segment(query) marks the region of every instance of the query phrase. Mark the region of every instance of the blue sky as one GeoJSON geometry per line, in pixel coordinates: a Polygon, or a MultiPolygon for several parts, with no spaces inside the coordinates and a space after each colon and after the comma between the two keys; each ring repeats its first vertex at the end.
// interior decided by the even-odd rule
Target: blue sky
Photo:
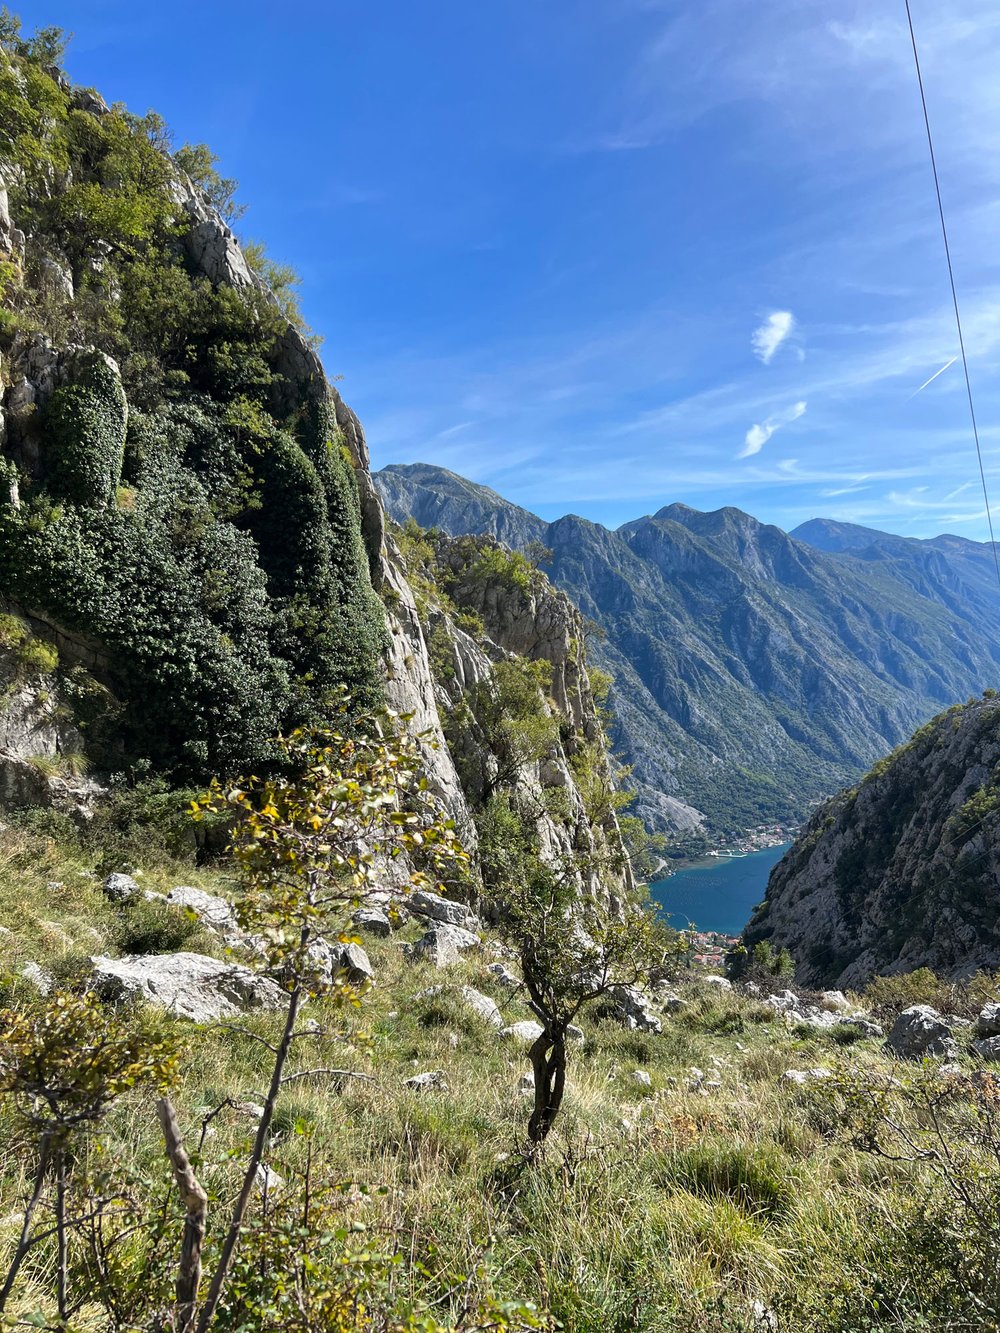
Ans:
{"type": "MultiPolygon", "coordinates": [[[[182,139],[209,141],[250,207],[239,228],[302,272],[304,312],[324,338],[324,362],[365,424],[375,464],[423,460],[449,466],[549,518],[571,511],[614,524],[677,500],[705,509],[732,503],[786,528],[819,513],[923,537],[946,529],[982,539],[987,532],[960,362],[919,388],[958,352],[902,0],[334,0],[285,6],[254,0],[140,6],[131,0],[11,5],[29,26],[55,22],[77,33],[67,56],[70,75],[141,112],[155,106],[182,139]]],[[[994,0],[913,0],[996,522],[1000,512],[1000,8],[994,0]]]]}

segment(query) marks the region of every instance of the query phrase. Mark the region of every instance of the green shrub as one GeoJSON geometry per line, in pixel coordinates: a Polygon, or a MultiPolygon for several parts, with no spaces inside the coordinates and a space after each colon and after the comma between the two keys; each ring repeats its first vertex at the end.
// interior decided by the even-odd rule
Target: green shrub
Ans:
{"type": "Polygon", "coordinates": [[[120,379],[113,369],[99,355],[91,355],[75,381],[54,391],[46,415],[46,467],[49,487],[53,494],[84,506],[104,508],[113,500],[120,480],[124,453],[127,407],[120,379]]]}
{"type": "Polygon", "coordinates": [[[787,1216],[793,1208],[796,1194],[796,1182],[787,1158],[774,1144],[744,1147],[728,1143],[706,1141],[661,1160],[651,1168],[659,1185],[673,1184],[708,1198],[728,1200],[747,1213],[764,1215],[767,1219],[776,1220],[787,1216]]]}

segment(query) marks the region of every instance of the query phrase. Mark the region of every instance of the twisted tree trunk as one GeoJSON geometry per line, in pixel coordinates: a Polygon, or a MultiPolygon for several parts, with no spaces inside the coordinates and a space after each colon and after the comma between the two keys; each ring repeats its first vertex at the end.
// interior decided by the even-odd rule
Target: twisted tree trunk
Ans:
{"type": "Polygon", "coordinates": [[[176,1298],[174,1327],[177,1333],[191,1333],[194,1327],[201,1274],[201,1258],[206,1229],[208,1196],[196,1177],[182,1142],[173,1106],[165,1096],[157,1102],[157,1113],[164,1137],[167,1153],[186,1213],[179,1266],[175,1287],[176,1298]]]}

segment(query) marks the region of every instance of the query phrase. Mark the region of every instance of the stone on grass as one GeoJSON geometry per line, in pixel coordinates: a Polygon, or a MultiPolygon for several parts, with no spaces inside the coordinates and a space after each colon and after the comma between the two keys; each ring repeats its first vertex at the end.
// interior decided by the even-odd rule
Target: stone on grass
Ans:
{"type": "Polygon", "coordinates": [[[406,902],[411,913],[441,923],[473,930],[478,927],[478,920],[465,904],[453,901],[426,890],[414,890],[407,898],[406,902]]]}
{"type": "Polygon", "coordinates": [[[640,1069],[636,1069],[631,1072],[630,1077],[631,1081],[639,1087],[648,1088],[652,1087],[652,1082],[651,1077],[647,1071],[640,1069]]]}
{"type": "Polygon", "coordinates": [[[448,1084],[444,1072],[440,1070],[422,1072],[405,1080],[403,1086],[419,1091],[434,1089],[448,1089],[448,1084]]]}
{"type": "Polygon", "coordinates": [[[103,884],[103,892],[110,901],[118,903],[127,901],[140,892],[140,886],[133,878],[123,873],[115,872],[108,875],[103,884]]]}
{"type": "Polygon", "coordinates": [[[35,961],[29,961],[23,967],[20,973],[21,977],[43,996],[48,996],[54,988],[55,981],[51,973],[35,961]]]}
{"type": "Polygon", "coordinates": [[[501,962],[496,962],[488,965],[486,970],[493,978],[496,983],[506,989],[513,991],[521,987],[521,980],[516,976],[501,962]]]}
{"type": "Polygon", "coordinates": [[[176,1016],[199,1022],[209,1022],[234,1016],[253,1009],[274,1010],[283,1008],[288,1002],[287,994],[275,981],[248,968],[190,952],[179,952],[165,955],[132,956],[116,959],[97,957],[92,959],[91,987],[108,1000],[139,999],[165,1009],[176,1016]]]}
{"type": "Polygon", "coordinates": [[[958,1049],[950,1027],[936,1010],[927,1005],[913,1005],[899,1014],[888,1037],[888,1046],[893,1053],[901,1057],[920,1059],[926,1056],[954,1058],[958,1049]]]}
{"type": "Polygon", "coordinates": [[[333,971],[337,973],[344,972],[350,985],[358,986],[374,980],[374,970],[366,952],[360,945],[354,942],[336,943],[330,946],[333,971]]]}
{"type": "Polygon", "coordinates": [[[566,1039],[580,1045],[584,1044],[586,1040],[584,1030],[573,1024],[568,1024],[566,1030],[566,1039]]]}
{"type": "Polygon", "coordinates": [[[720,990],[728,991],[732,989],[732,983],[726,978],[717,974],[708,974],[700,978],[702,984],[714,987],[720,990]]]}
{"type": "Polygon", "coordinates": [[[465,985],[453,988],[440,985],[435,985],[417,993],[414,997],[416,999],[452,993],[460,997],[462,1001],[487,1022],[498,1030],[503,1028],[504,1022],[499,1009],[494,1001],[471,986],[465,985]]]}
{"type": "Polygon", "coordinates": [[[165,900],[169,905],[188,911],[232,947],[242,946],[249,942],[249,938],[238,924],[232,904],[223,898],[192,886],[177,886],[168,893],[165,900]]]}
{"type": "Polygon", "coordinates": [[[647,997],[635,987],[619,985],[610,989],[600,1012],[615,1019],[628,1029],[660,1033],[662,1029],[661,1021],[653,1010],[647,997]]]}
{"type": "Polygon", "coordinates": [[[841,990],[828,990],[821,992],[819,999],[822,1007],[829,1010],[840,1013],[849,1013],[853,1006],[841,990]]]}
{"type": "Polygon", "coordinates": [[[831,1077],[832,1071],[824,1067],[816,1067],[806,1070],[786,1070],[782,1076],[780,1082],[795,1086],[805,1086],[831,1077]]]}
{"type": "Polygon", "coordinates": [[[973,1048],[984,1061],[991,1063],[1000,1062],[1000,1035],[997,1035],[972,1042],[973,1048]]]}
{"type": "Polygon", "coordinates": [[[540,1024],[532,1020],[522,1020],[503,1028],[500,1034],[502,1038],[526,1045],[532,1045],[543,1033],[544,1029],[540,1024]]]}
{"type": "Polygon", "coordinates": [[[529,1071],[521,1075],[517,1085],[517,1090],[520,1095],[525,1096],[531,1095],[534,1091],[535,1087],[535,1080],[533,1072],[529,1071]]]}
{"type": "Polygon", "coordinates": [[[463,953],[479,947],[481,942],[478,936],[461,927],[447,924],[440,924],[432,927],[410,950],[410,959],[427,961],[437,968],[450,966],[460,961],[463,953]]]}
{"type": "Polygon", "coordinates": [[[980,1013],[976,1022],[976,1035],[981,1038],[1000,1036],[1000,1002],[991,1002],[986,1004],[980,1013]]]}
{"type": "Polygon", "coordinates": [[[379,909],[375,908],[362,908],[354,913],[352,920],[354,926],[361,931],[379,938],[388,938],[392,932],[392,924],[388,915],[379,909]]]}

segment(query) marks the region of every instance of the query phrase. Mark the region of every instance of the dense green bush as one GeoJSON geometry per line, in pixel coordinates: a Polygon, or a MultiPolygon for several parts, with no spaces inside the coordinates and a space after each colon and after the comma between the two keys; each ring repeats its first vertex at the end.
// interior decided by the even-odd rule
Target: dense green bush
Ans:
{"type": "Polygon", "coordinates": [[[127,404],[120,380],[114,369],[100,355],[93,355],[81,365],[78,379],[54,391],[46,415],[46,458],[49,490],[55,495],[84,506],[104,508],[114,496],[120,480],[124,453],[127,417],[127,404]]]}
{"type": "MultiPolygon", "coordinates": [[[[52,257],[72,271],[76,296],[56,309],[39,282],[21,282],[18,272],[2,277],[16,294],[13,327],[98,349],[88,356],[77,353],[39,420],[44,477],[19,476],[22,507],[7,504],[7,463],[0,478],[0,594],[40,609],[97,644],[110,660],[107,683],[122,702],[115,744],[87,735],[103,766],[142,771],[144,763],[184,780],[267,762],[268,738],[284,727],[322,716],[326,696],[345,686],[363,709],[379,703],[385,628],[362,536],[357,486],[323,382],[280,383],[275,368],[289,312],[264,289],[218,287],[188,267],[182,242],[185,225],[168,186],[175,173],[168,130],[155,112],[137,118],[118,106],[99,116],[80,108],[42,63],[56,38],[22,40],[12,19],[0,44],[0,156],[14,166],[10,206],[29,233],[26,272],[52,257]],[[119,363],[120,380],[101,352],[119,363]]],[[[226,208],[235,184],[218,176],[208,149],[186,145],[177,161],[226,208]]],[[[259,248],[252,254],[256,268],[271,272],[259,248]]]]}

